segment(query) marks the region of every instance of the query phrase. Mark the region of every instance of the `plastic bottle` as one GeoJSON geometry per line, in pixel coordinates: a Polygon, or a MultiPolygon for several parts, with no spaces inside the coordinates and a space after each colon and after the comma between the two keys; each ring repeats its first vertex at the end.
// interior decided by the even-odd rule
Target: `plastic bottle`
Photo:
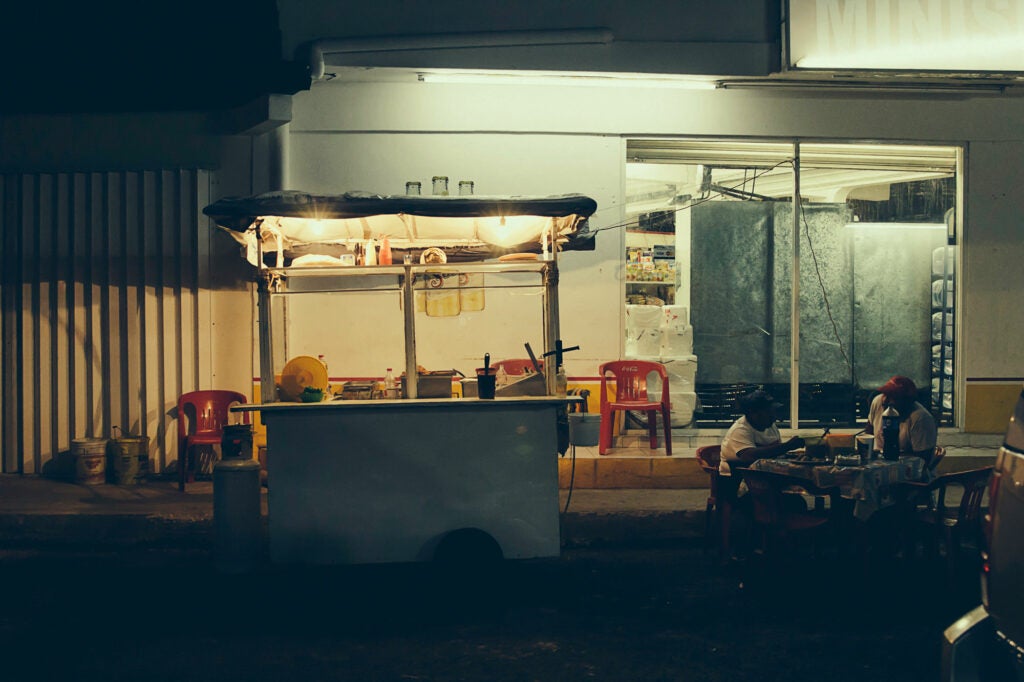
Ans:
{"type": "Polygon", "coordinates": [[[567,376],[563,366],[559,366],[556,371],[556,396],[561,397],[567,397],[567,376]]]}
{"type": "Polygon", "coordinates": [[[887,460],[895,460],[899,458],[899,412],[891,405],[886,408],[882,415],[882,423],[883,457],[887,460]]]}
{"type": "Polygon", "coordinates": [[[374,240],[372,238],[365,241],[365,248],[364,265],[370,266],[377,265],[377,258],[375,244],[374,240]]]}
{"type": "Polygon", "coordinates": [[[386,370],[384,381],[384,395],[386,399],[397,399],[397,387],[392,368],[388,367],[386,370]]]}
{"type": "Polygon", "coordinates": [[[331,389],[329,381],[329,376],[328,365],[324,354],[319,354],[317,357],[319,361],[323,364],[325,372],[328,378],[328,383],[326,392],[328,395],[331,393],[331,389]]]}
{"type": "Polygon", "coordinates": [[[392,254],[389,237],[385,234],[381,240],[380,251],[378,257],[378,261],[380,265],[391,265],[393,261],[392,258],[392,254]]]}

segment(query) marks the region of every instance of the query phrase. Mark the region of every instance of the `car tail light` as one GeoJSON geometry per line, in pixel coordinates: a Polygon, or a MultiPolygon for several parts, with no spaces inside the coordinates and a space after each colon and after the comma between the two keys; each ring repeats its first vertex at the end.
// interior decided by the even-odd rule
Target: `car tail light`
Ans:
{"type": "Polygon", "coordinates": [[[994,517],[996,510],[996,505],[1002,472],[1002,467],[1004,455],[1001,450],[997,457],[997,462],[990,479],[988,494],[989,492],[988,510],[984,518],[984,535],[987,548],[992,546],[992,536],[994,517]]]}
{"type": "Polygon", "coordinates": [[[991,569],[988,552],[982,552],[982,562],[980,578],[981,598],[981,602],[987,610],[989,607],[989,581],[991,569]]]}

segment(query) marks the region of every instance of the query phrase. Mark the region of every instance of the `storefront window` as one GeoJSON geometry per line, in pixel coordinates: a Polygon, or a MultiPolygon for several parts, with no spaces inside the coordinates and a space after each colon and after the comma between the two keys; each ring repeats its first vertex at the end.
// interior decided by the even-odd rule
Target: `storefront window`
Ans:
{"type": "Polygon", "coordinates": [[[780,419],[790,425],[851,427],[863,422],[871,392],[893,374],[910,375],[920,388],[920,399],[945,424],[952,424],[954,403],[955,233],[957,150],[953,148],[886,145],[770,143],[641,139],[628,144],[626,258],[626,357],[652,357],[687,370],[672,393],[692,392],[695,405],[689,426],[725,427],[736,415],[735,398],[757,386],[767,388],[784,406],[780,419]],[[794,181],[798,180],[802,209],[793,220],[794,181]]]}

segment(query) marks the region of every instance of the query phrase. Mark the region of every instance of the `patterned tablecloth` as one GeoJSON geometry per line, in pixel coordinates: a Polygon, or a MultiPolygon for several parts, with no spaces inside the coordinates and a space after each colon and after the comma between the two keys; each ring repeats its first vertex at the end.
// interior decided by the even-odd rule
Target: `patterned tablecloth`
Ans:
{"type": "Polygon", "coordinates": [[[855,500],[853,515],[860,520],[867,520],[876,510],[894,503],[888,488],[894,484],[906,481],[923,481],[927,475],[923,459],[911,456],[901,458],[897,461],[876,460],[860,466],[810,465],[783,459],[760,459],[751,464],[749,468],[762,471],[769,471],[806,479],[821,487],[839,486],[841,497],[855,500]]]}

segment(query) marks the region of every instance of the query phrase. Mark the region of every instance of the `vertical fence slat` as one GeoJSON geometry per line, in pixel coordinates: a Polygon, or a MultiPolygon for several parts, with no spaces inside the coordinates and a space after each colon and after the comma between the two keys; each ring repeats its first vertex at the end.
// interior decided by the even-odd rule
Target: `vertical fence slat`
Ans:
{"type": "MultiPolygon", "coordinates": [[[[177,227],[176,173],[165,171],[161,173],[160,228],[161,250],[161,285],[160,302],[163,343],[162,351],[165,382],[162,388],[165,396],[178,395],[185,391],[194,389],[193,382],[182,373],[181,351],[180,304],[178,293],[180,285],[178,276],[177,247],[178,240],[177,227]]],[[[168,442],[166,448],[171,451],[169,431],[166,437],[168,442]]]]}
{"type": "Polygon", "coordinates": [[[105,378],[109,373],[107,365],[109,356],[105,347],[103,330],[107,327],[106,300],[104,293],[106,278],[105,257],[107,246],[105,236],[105,202],[104,175],[100,173],[90,173],[89,202],[88,213],[90,246],[91,250],[89,279],[90,289],[89,309],[91,313],[87,328],[87,346],[90,357],[91,372],[88,380],[90,415],[89,423],[85,437],[100,437],[107,421],[108,408],[103,390],[105,378]]]}
{"type": "MultiPolygon", "coordinates": [[[[187,379],[186,384],[198,389],[211,388],[201,382],[196,358],[198,314],[196,302],[197,291],[196,282],[196,258],[197,226],[189,229],[183,229],[178,233],[176,241],[179,289],[181,338],[180,357],[182,361],[182,376],[187,379]]],[[[194,200],[185,171],[178,171],[175,178],[176,192],[176,224],[183,225],[190,223],[195,226],[193,207],[189,203],[194,200]]]]}
{"type": "Polygon", "coordinates": [[[16,199],[20,192],[20,183],[16,175],[0,176],[0,239],[0,316],[0,334],[3,342],[0,346],[0,447],[2,451],[0,466],[4,472],[19,471],[19,453],[21,449],[21,434],[20,401],[16,399],[18,375],[16,371],[20,349],[17,313],[17,295],[20,290],[20,249],[16,199]]]}
{"type": "Polygon", "coordinates": [[[35,202],[36,217],[35,224],[37,249],[38,275],[37,279],[38,291],[36,320],[38,325],[37,339],[38,377],[35,386],[37,393],[37,420],[39,444],[37,451],[36,469],[41,471],[54,455],[54,442],[55,438],[53,400],[55,360],[54,332],[56,293],[54,285],[54,247],[53,230],[56,222],[53,213],[53,174],[38,175],[35,202]]]}
{"type": "Polygon", "coordinates": [[[123,267],[123,277],[125,282],[124,303],[124,313],[126,324],[127,396],[125,408],[127,422],[122,425],[128,432],[145,436],[144,411],[145,407],[142,350],[146,341],[142,331],[141,306],[142,278],[140,246],[142,242],[141,225],[140,173],[123,173],[122,180],[122,192],[123,198],[122,221],[125,227],[125,257],[123,267]]]}
{"type": "Polygon", "coordinates": [[[70,348],[69,358],[72,381],[70,389],[71,413],[69,437],[73,439],[86,436],[89,423],[89,378],[91,364],[88,352],[86,333],[91,314],[88,307],[89,289],[88,278],[90,271],[89,265],[88,198],[88,175],[74,172],[71,176],[71,196],[68,201],[71,212],[70,240],[71,248],[73,293],[71,297],[73,309],[72,320],[68,333],[70,348]]]}
{"type": "Polygon", "coordinates": [[[150,438],[150,457],[156,467],[163,468],[167,463],[166,434],[167,424],[165,396],[162,391],[163,381],[162,372],[162,351],[160,295],[158,289],[160,242],[158,214],[159,182],[156,172],[148,171],[142,174],[143,214],[141,232],[143,239],[142,247],[145,276],[143,310],[144,326],[143,333],[146,339],[143,349],[144,373],[146,385],[146,433],[150,438]]]}
{"type": "Polygon", "coordinates": [[[67,451],[70,447],[70,426],[72,415],[71,375],[73,371],[72,344],[69,333],[73,323],[73,266],[71,256],[73,252],[71,221],[71,177],[62,173],[54,177],[53,211],[55,218],[53,236],[55,248],[54,285],[56,290],[55,317],[57,323],[54,330],[54,370],[53,395],[55,419],[54,427],[55,439],[55,453],[67,451]]]}
{"type": "MultiPolygon", "coordinates": [[[[210,203],[210,180],[208,171],[194,171],[191,185],[195,190],[195,195],[191,199],[190,207],[193,212],[189,222],[195,224],[196,228],[193,232],[197,237],[195,254],[197,303],[198,313],[196,320],[197,339],[195,353],[199,363],[198,372],[200,377],[213,377],[212,359],[213,345],[212,292],[210,287],[211,243],[214,233],[211,220],[202,215],[200,208],[210,203]]],[[[219,388],[219,386],[209,386],[209,388],[219,388]]],[[[244,390],[247,395],[250,390],[244,390]]]]}
{"type": "Polygon", "coordinates": [[[38,347],[38,302],[39,288],[38,231],[36,227],[36,199],[38,195],[38,176],[26,176],[21,197],[21,214],[23,277],[21,286],[22,292],[22,324],[21,333],[23,353],[20,359],[23,368],[20,386],[21,400],[30,411],[25,415],[32,417],[31,422],[25,425],[22,458],[22,466],[29,471],[39,471],[39,421],[35,417],[39,412],[38,395],[39,376],[38,347]]]}

